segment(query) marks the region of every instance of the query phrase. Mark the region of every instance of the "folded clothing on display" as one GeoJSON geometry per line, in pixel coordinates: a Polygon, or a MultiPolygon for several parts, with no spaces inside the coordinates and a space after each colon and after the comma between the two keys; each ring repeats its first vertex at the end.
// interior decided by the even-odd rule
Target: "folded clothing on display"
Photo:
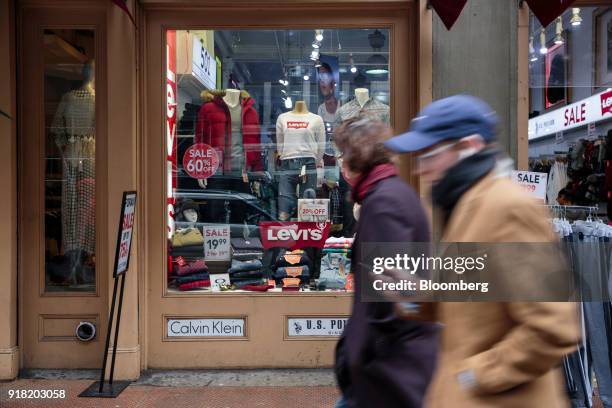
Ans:
{"type": "Polygon", "coordinates": [[[332,245],[342,244],[347,244],[350,246],[352,246],[354,240],[353,238],[339,237],[330,237],[326,240],[325,245],[325,247],[332,245]]]}
{"type": "Polygon", "coordinates": [[[230,242],[231,242],[231,246],[234,251],[244,251],[248,250],[252,252],[263,252],[263,246],[259,238],[251,237],[246,239],[242,238],[232,238],[230,242]]]}
{"type": "Polygon", "coordinates": [[[189,258],[196,257],[204,257],[204,247],[200,243],[196,245],[192,245],[179,247],[174,247],[172,250],[172,254],[174,257],[181,256],[189,258]]]}
{"type": "Polygon", "coordinates": [[[243,289],[244,287],[251,286],[257,286],[266,285],[266,287],[268,283],[267,279],[262,278],[260,279],[251,279],[239,280],[235,282],[232,282],[232,285],[237,289],[243,289]]]}
{"type": "Polygon", "coordinates": [[[184,259],[184,258],[180,256],[174,259],[173,270],[174,275],[183,276],[183,275],[196,274],[201,273],[208,272],[208,267],[203,259],[199,259],[190,261],[184,259]]]}
{"type": "Polygon", "coordinates": [[[282,267],[277,268],[274,274],[274,278],[278,281],[280,281],[286,278],[299,278],[301,283],[306,283],[310,278],[310,271],[308,265],[300,265],[302,266],[282,267]]]}
{"type": "Polygon", "coordinates": [[[318,282],[318,290],[333,289],[344,289],[346,285],[347,274],[350,272],[351,264],[350,258],[344,254],[340,253],[327,253],[322,256],[321,263],[320,274],[318,282]]]}
{"type": "Polygon", "coordinates": [[[260,269],[256,269],[258,270],[242,271],[231,273],[230,274],[230,281],[233,282],[242,280],[253,279],[260,279],[264,277],[264,272],[260,269]]]}
{"type": "Polygon", "coordinates": [[[232,259],[231,266],[228,272],[230,275],[237,272],[244,272],[258,270],[262,270],[262,262],[258,259],[254,259],[243,261],[232,259]]]}
{"type": "Polygon", "coordinates": [[[174,248],[181,247],[198,245],[203,249],[204,240],[203,236],[201,232],[198,228],[193,227],[193,228],[178,229],[172,236],[172,244],[174,248]]]}
{"type": "Polygon", "coordinates": [[[232,253],[232,258],[233,260],[244,261],[256,259],[261,259],[264,255],[263,251],[243,250],[233,250],[232,253]]]}
{"type": "Polygon", "coordinates": [[[346,254],[350,255],[352,250],[349,248],[324,248],[322,251],[323,254],[331,253],[335,253],[346,254]]]}
{"type": "Polygon", "coordinates": [[[184,291],[197,289],[205,287],[210,287],[210,279],[202,279],[204,280],[199,280],[182,284],[179,285],[179,290],[184,291]]]}
{"type": "Polygon", "coordinates": [[[179,285],[180,285],[197,281],[206,280],[210,280],[210,275],[206,272],[202,273],[198,273],[184,276],[179,276],[175,278],[175,282],[179,285]]]}
{"type": "Polygon", "coordinates": [[[310,265],[310,259],[306,253],[302,250],[296,250],[292,251],[282,251],[276,259],[275,264],[275,268],[306,265],[310,265]]]}

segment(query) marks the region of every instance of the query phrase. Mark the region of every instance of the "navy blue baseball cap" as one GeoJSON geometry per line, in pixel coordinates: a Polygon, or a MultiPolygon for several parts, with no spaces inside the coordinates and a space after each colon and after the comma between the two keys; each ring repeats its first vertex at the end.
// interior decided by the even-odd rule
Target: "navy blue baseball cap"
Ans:
{"type": "Polygon", "coordinates": [[[456,140],[475,134],[480,135],[487,143],[495,139],[495,130],[498,120],[496,113],[481,99],[468,95],[461,94],[438,100],[425,107],[412,121],[409,131],[394,137],[385,142],[385,146],[391,150],[401,153],[413,152],[428,148],[443,141],[456,140]]]}

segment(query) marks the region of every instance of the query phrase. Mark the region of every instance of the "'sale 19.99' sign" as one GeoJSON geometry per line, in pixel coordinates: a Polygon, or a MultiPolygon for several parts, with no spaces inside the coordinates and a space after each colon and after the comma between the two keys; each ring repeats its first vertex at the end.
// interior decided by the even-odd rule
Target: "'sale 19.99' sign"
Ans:
{"type": "Polygon", "coordinates": [[[129,261],[135,216],[136,192],[124,192],[122,201],[120,221],[118,235],[117,247],[115,260],[114,277],[126,272],[129,266],[129,261]]]}

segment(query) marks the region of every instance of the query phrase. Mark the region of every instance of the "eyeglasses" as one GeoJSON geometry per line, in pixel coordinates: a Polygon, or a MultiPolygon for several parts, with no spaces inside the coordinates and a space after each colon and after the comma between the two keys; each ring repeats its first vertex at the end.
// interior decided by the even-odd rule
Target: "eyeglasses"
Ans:
{"type": "Polygon", "coordinates": [[[459,142],[454,142],[456,143],[447,144],[439,147],[429,152],[420,155],[416,158],[418,163],[422,163],[433,158],[434,157],[456,146],[459,142]]]}

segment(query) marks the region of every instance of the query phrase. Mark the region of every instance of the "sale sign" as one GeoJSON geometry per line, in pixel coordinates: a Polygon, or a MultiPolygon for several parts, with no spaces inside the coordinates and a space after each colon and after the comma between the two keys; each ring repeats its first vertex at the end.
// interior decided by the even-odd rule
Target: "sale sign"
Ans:
{"type": "Polygon", "coordinates": [[[298,199],[298,221],[311,222],[324,222],[329,220],[329,199],[298,199]]]}
{"type": "Polygon", "coordinates": [[[219,166],[219,159],[216,150],[212,147],[203,143],[191,145],[185,153],[183,159],[183,168],[190,176],[196,179],[207,179],[215,174],[219,166]]]}
{"type": "Polygon", "coordinates": [[[330,222],[261,222],[259,225],[261,239],[264,249],[276,247],[287,248],[291,250],[302,248],[312,247],[323,248],[330,231],[330,222]]]}
{"type": "Polygon", "coordinates": [[[521,186],[524,190],[535,198],[540,199],[546,201],[547,179],[548,175],[545,173],[532,172],[520,171],[512,171],[512,179],[521,186]]]}
{"type": "Polygon", "coordinates": [[[231,259],[230,250],[230,225],[224,224],[211,224],[203,226],[204,246],[205,257],[207,261],[228,261],[231,259]]]}
{"type": "Polygon", "coordinates": [[[120,219],[120,224],[118,234],[118,239],[115,260],[114,277],[115,277],[127,271],[129,265],[129,261],[133,231],[135,212],[136,196],[136,192],[125,192],[123,196],[120,219]]]}

